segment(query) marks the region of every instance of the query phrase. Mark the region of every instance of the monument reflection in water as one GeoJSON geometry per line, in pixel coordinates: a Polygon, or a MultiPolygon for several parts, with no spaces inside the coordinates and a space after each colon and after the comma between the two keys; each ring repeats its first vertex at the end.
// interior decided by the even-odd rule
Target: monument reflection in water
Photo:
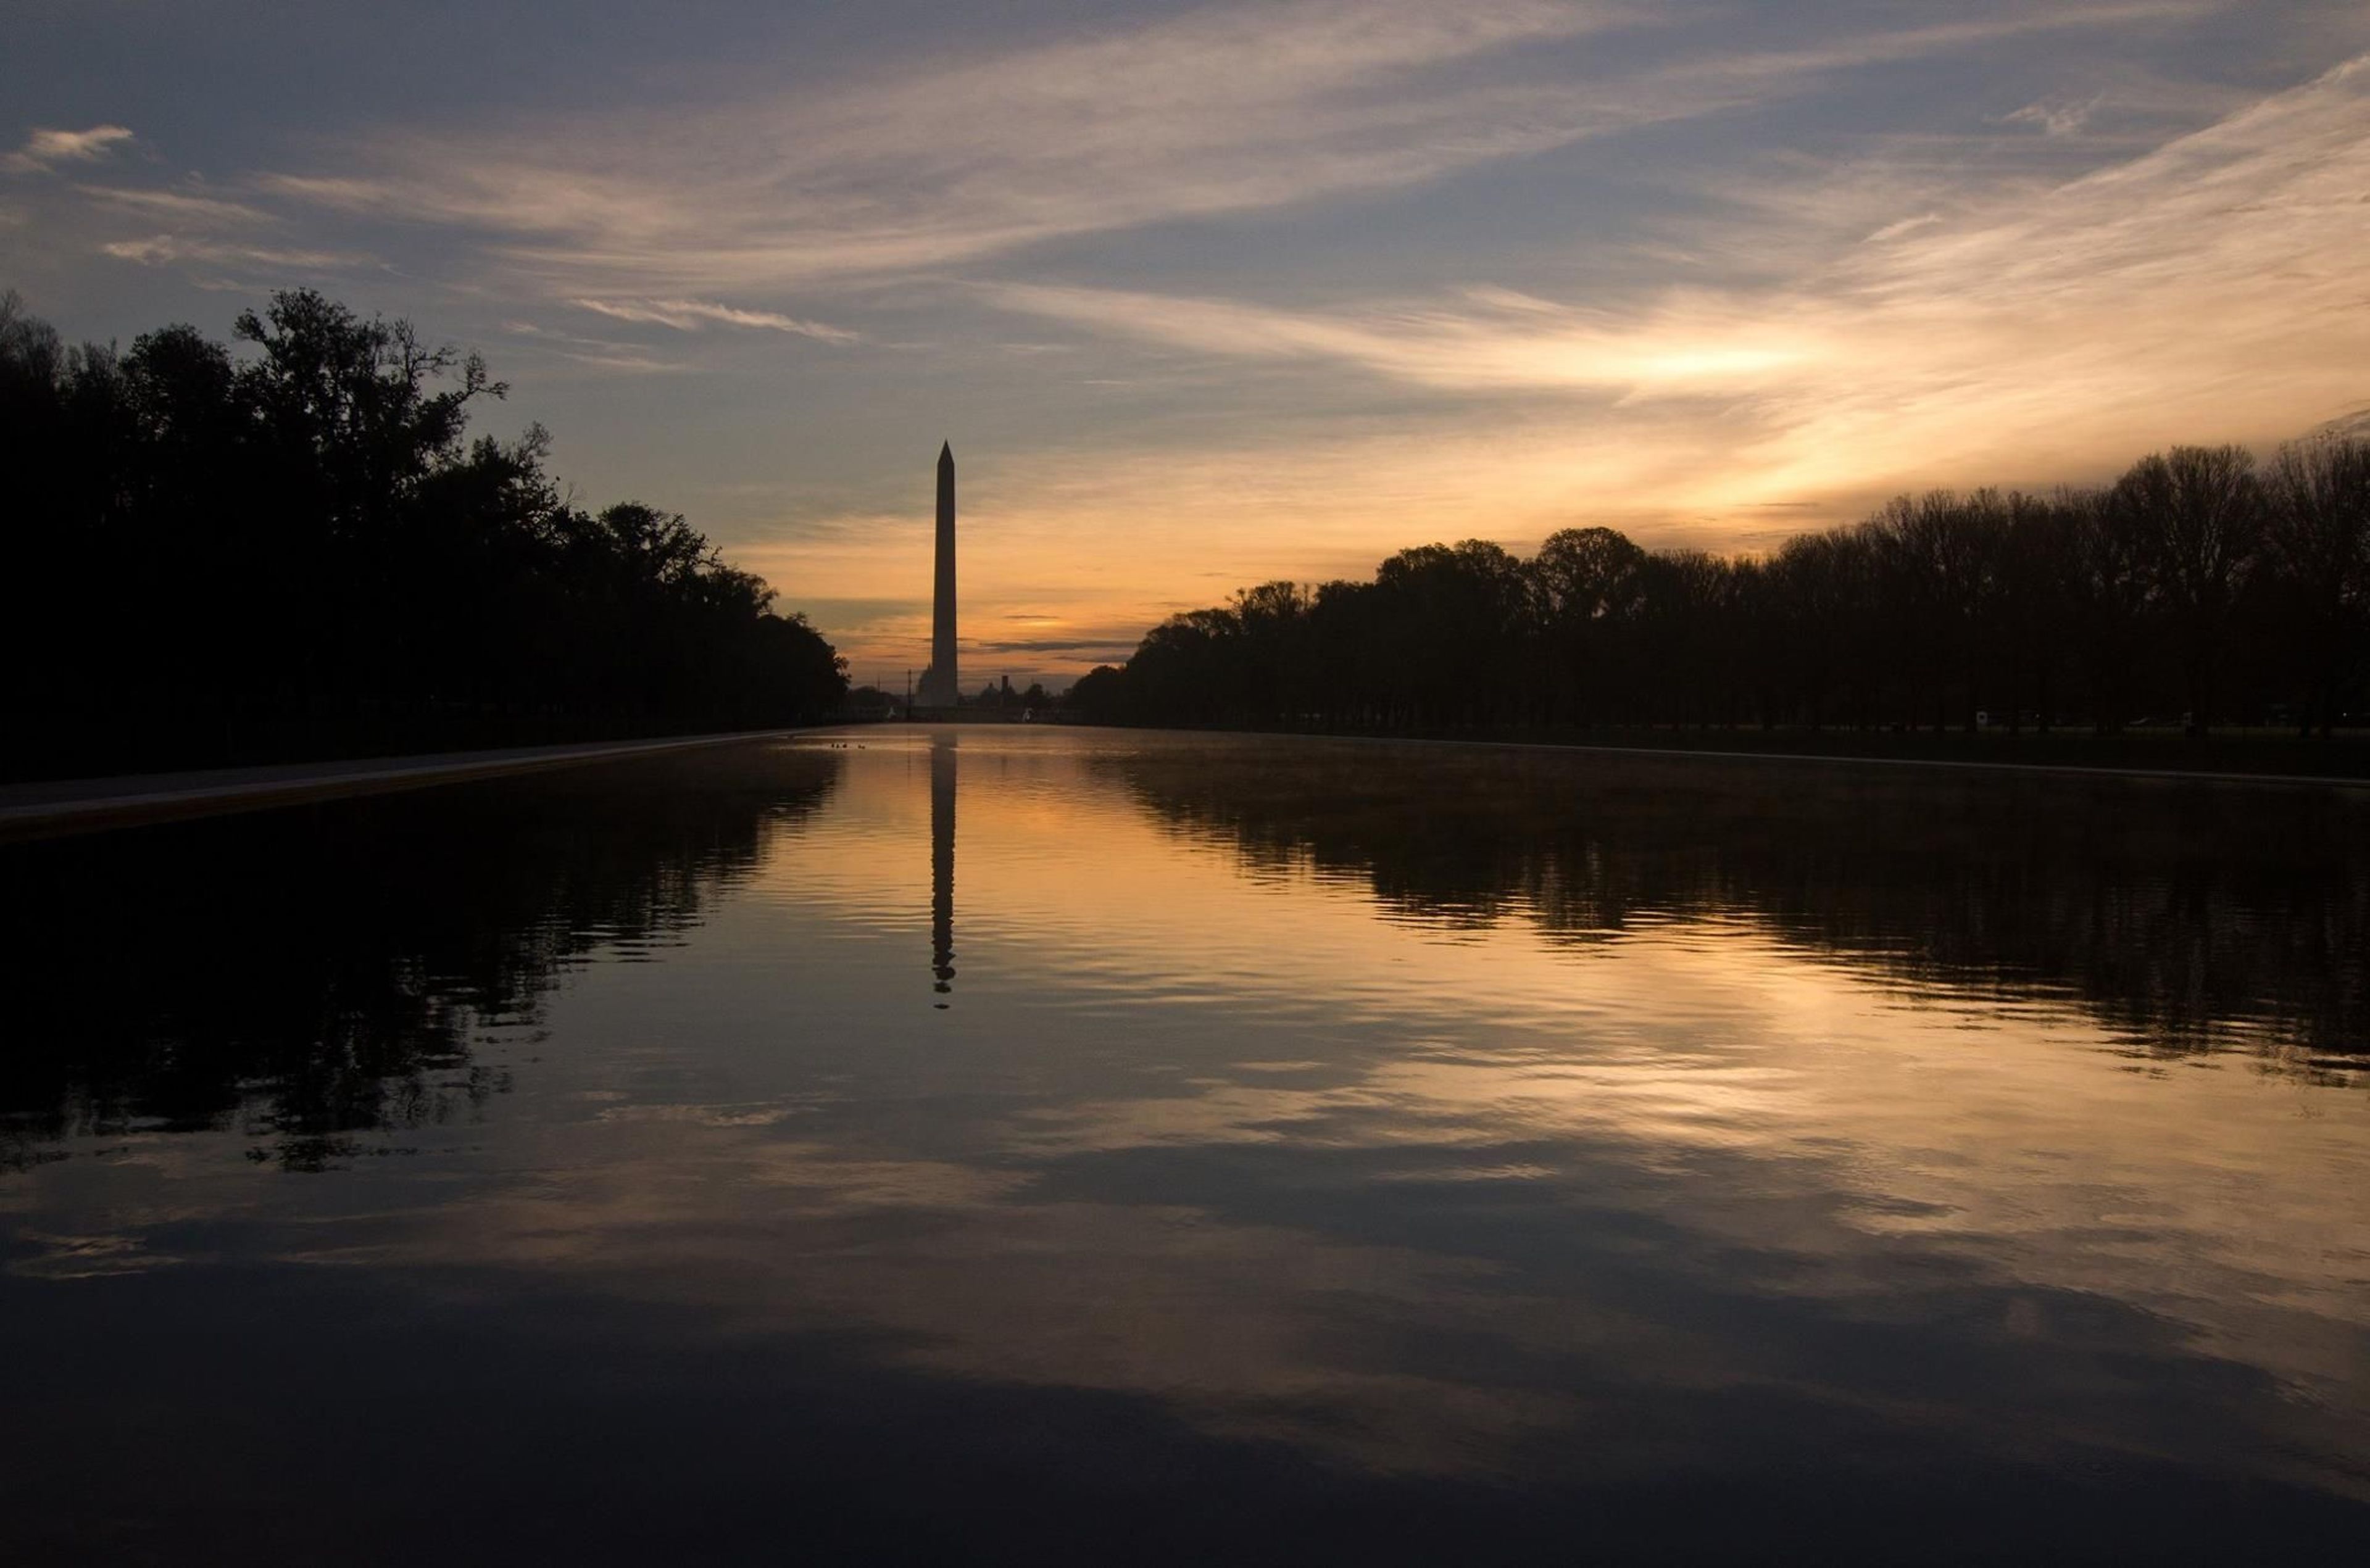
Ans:
{"type": "Polygon", "coordinates": [[[0,1461],[0,1559],[775,1561],[792,1548],[857,1561],[2332,1561],[2370,1526],[2370,1085],[2364,1084],[2370,801],[2341,792],[977,727],[854,734],[3,851],[11,1035],[0,1062],[0,1334],[15,1349],[0,1461]],[[957,797],[965,799],[961,1003],[951,1002],[957,797]]]}
{"type": "Polygon", "coordinates": [[[949,993],[956,972],[953,967],[953,900],[957,782],[956,741],[952,735],[933,736],[929,750],[932,885],[931,900],[932,971],[938,993],[949,993]]]}

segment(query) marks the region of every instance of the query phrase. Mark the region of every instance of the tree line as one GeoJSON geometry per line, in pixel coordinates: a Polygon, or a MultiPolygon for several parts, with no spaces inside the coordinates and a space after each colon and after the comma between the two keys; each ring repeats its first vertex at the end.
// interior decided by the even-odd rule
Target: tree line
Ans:
{"type": "Polygon", "coordinates": [[[2111,485],[2038,495],[1992,489],[1901,496],[1857,524],[1797,535],[1766,555],[1646,549],[1607,527],[1557,532],[1527,560],[1482,539],[1405,550],[1380,564],[1372,581],[1269,582],[1156,626],[1122,667],[1099,667],[1074,688],[1072,706],[1100,722],[1377,729],[1682,725],[1938,729],[2081,726],[2113,733],[2134,722],[2284,724],[2323,735],[2361,714],[2370,626],[2370,442],[2327,433],[2284,445],[2266,465],[2241,446],[2182,446],[2141,459],[2111,485]]]}
{"type": "Polygon", "coordinates": [[[773,589],[728,563],[682,516],[636,501],[584,510],[546,469],[550,437],[537,425],[510,442],[467,433],[472,408],[506,392],[479,356],[429,343],[406,321],[365,317],[303,289],[237,316],[233,349],[178,324],[116,346],[68,346],[11,293],[0,298],[0,421],[14,454],[6,491],[7,571],[0,574],[0,663],[6,687],[7,774],[24,776],[782,724],[833,713],[847,688],[842,660],[801,615],[775,612],[773,589]]]}

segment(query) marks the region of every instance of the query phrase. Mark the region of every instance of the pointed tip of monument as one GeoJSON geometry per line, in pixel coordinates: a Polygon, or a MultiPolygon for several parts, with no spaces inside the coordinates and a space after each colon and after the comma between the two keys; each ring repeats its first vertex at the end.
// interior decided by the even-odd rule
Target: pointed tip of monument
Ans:
{"type": "Polygon", "coordinates": [[[947,460],[951,458],[951,449],[950,441],[942,443],[941,459],[947,460]]]}

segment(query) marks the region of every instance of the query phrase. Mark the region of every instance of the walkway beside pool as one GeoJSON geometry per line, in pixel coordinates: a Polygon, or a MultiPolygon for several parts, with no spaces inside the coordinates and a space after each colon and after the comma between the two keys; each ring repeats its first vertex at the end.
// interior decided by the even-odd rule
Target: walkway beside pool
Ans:
{"type": "Polygon", "coordinates": [[[768,729],[634,741],[565,745],[36,783],[0,786],[0,840],[50,836],[399,790],[593,762],[760,740],[788,735],[788,730],[768,729]]]}

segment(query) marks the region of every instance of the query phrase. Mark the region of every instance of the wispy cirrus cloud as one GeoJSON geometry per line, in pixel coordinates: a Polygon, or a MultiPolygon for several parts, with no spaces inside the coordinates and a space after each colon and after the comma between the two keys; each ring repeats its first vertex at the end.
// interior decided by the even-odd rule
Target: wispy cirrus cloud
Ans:
{"type": "Polygon", "coordinates": [[[147,268],[178,268],[198,287],[245,290],[250,283],[220,274],[225,268],[241,274],[322,274],[385,265],[377,257],[363,252],[293,243],[292,226],[282,215],[201,183],[187,183],[152,188],[84,183],[74,188],[106,230],[119,219],[167,227],[98,241],[99,254],[147,268]]]}
{"type": "Polygon", "coordinates": [[[1940,25],[1858,33],[1811,47],[1636,56],[1667,24],[1662,10],[1617,4],[1486,0],[1450,9],[1413,0],[1305,0],[1282,6],[1235,6],[853,84],[841,90],[678,113],[475,129],[467,137],[382,137],[356,170],[268,176],[270,191],[320,208],[447,225],[482,236],[489,268],[546,277],[564,294],[752,292],[941,269],[1062,237],[1388,189],[1630,128],[1719,113],[1803,92],[1839,71],[1933,56],[2037,32],[2121,28],[2198,12],[2206,0],[2160,0],[2036,9],[1940,25]]]}
{"type": "Polygon", "coordinates": [[[2002,123],[2011,125],[2031,125],[2051,137],[2077,134],[2086,128],[2099,106],[2099,99],[2093,98],[2077,103],[2056,103],[2038,102],[2027,105],[2000,118],[2002,123]]]}
{"type": "Polygon", "coordinates": [[[838,344],[856,341],[860,335],[852,330],[767,311],[737,308],[715,303],[676,299],[619,300],[578,297],[568,302],[581,308],[619,321],[663,326],[681,331],[696,331],[711,325],[778,331],[838,344]]]}
{"type": "Polygon", "coordinates": [[[2139,156],[2042,191],[2018,190],[1950,216],[1920,213],[1892,224],[1805,275],[1771,286],[1670,288],[1621,309],[1564,304],[1497,290],[1468,290],[1443,303],[1383,302],[1317,310],[1080,287],[1007,283],[984,290],[999,305],[1102,333],[1236,359],[1348,365],[1379,377],[1452,391],[1559,394],[1595,399],[1611,418],[1651,401],[1684,398],[1728,406],[1750,421],[1753,439],[1740,443],[1733,422],[1705,429],[1722,449],[1679,508],[1737,505],[1776,487],[1863,494],[1894,475],[2029,477],[2035,470],[2093,467],[2187,431],[2268,439],[2299,430],[2359,399],[2370,354],[2370,305],[2358,269],[2370,222],[2370,56],[2139,156]]]}
{"type": "Polygon", "coordinates": [[[84,185],[77,188],[81,193],[105,208],[139,214],[154,220],[196,225],[263,227],[277,224],[279,219],[250,203],[200,190],[84,185]]]}
{"type": "Polygon", "coordinates": [[[227,240],[160,234],[135,239],[106,242],[99,246],[100,252],[115,258],[147,266],[189,263],[217,265],[251,265],[293,270],[320,271],[374,265],[374,258],[363,254],[326,250],[273,247],[227,240]]]}
{"type": "Polygon", "coordinates": [[[502,322],[501,330],[523,342],[529,352],[592,369],[640,375],[685,373],[695,368],[687,361],[652,354],[639,345],[558,331],[522,319],[502,322]]]}
{"type": "MultiPolygon", "coordinates": [[[[398,89],[275,127],[251,116],[206,143],[182,116],[172,142],[43,143],[46,177],[6,180],[6,260],[53,312],[103,326],[183,313],[189,286],[259,288],[389,258],[339,280],[358,308],[404,313],[443,336],[499,335],[520,408],[561,432],[560,467],[596,494],[667,495],[791,594],[903,606],[849,622],[848,651],[898,667],[926,639],[929,460],[947,433],[964,458],[967,602],[982,625],[1013,605],[1050,607],[1051,622],[1003,627],[1050,666],[1258,578],[1362,572],[1400,544],[1477,533],[1523,547],[1557,526],[1605,521],[1652,544],[1760,544],[1910,483],[2080,479],[2186,435],[2271,439],[2363,406],[2364,296],[2347,281],[2365,216],[2361,76],[2298,77],[2370,48],[2370,21],[2317,0],[1896,0],[1828,7],[1754,6],[1743,0],[1192,0],[990,20],[944,0],[945,17],[898,50],[788,22],[800,54],[775,74],[742,27],[687,40],[662,72],[623,60],[597,109],[535,109],[528,88],[429,117],[398,89]],[[207,173],[142,190],[126,170],[132,148],[207,173]],[[831,396],[812,396],[817,355],[777,352],[783,334],[836,345],[831,396]],[[776,425],[731,416],[742,398],[800,413],[776,425]],[[692,386],[665,378],[728,363],[732,378],[692,386]],[[908,472],[898,431],[928,426],[908,472]]],[[[523,13],[507,42],[527,59],[543,48],[523,13]]],[[[88,21],[96,50],[127,24],[88,21]]]]}
{"type": "Polygon", "coordinates": [[[1410,383],[1453,390],[1593,390],[1641,395],[1690,390],[1734,391],[1789,373],[1816,350],[1799,328],[1767,319],[1704,291],[1680,295],[1645,314],[1569,306],[1502,290],[1467,289],[1448,306],[1405,305],[1336,312],[1287,311],[1233,302],[1085,288],[1016,283],[989,289],[988,296],[1009,308],[1202,351],[1252,358],[1338,360],[1410,383]]]}
{"type": "Polygon", "coordinates": [[[0,169],[14,173],[45,172],[62,164],[96,161],[133,139],[133,132],[124,126],[103,123],[85,130],[34,129],[18,149],[0,158],[0,169]]]}
{"type": "Polygon", "coordinates": [[[696,368],[685,362],[632,351],[604,352],[576,350],[560,350],[560,357],[574,363],[598,370],[638,375],[686,373],[696,368]]]}
{"type": "Polygon", "coordinates": [[[426,137],[396,143],[369,173],[273,177],[272,190],[333,209],[389,212],[485,232],[511,264],[689,289],[774,287],[963,260],[1057,235],[1289,200],[1309,192],[1396,182],[1530,140],[1475,111],[1475,89],[1421,88],[1410,77],[1520,43],[1566,38],[1609,24],[1610,7],[1530,0],[1487,0],[1452,15],[1403,0],[1360,6],[1323,3],[1238,7],[856,84],[836,94],[724,106],[694,114],[479,132],[466,147],[426,137]],[[1392,83],[1419,89],[1393,102],[1375,96],[1392,83]]]}
{"type": "MultiPolygon", "coordinates": [[[[1040,658],[1083,664],[1107,652],[1054,650],[1267,578],[1363,575],[1391,548],[1473,534],[1526,549],[1556,527],[1605,522],[1653,544],[1765,545],[1800,529],[1852,518],[1890,489],[1935,483],[2044,484],[2106,476],[2140,452],[2182,439],[2277,441],[2362,406],[2370,352],[2370,302],[2355,265],[2370,228],[2370,60],[2355,62],[2078,177],[2037,186],[2020,178],[1869,228],[1858,192],[1812,181],[1767,190],[1754,223],[1788,212],[1826,249],[1774,281],[1663,288],[1629,302],[1579,304],[1503,289],[1463,288],[1423,300],[1341,298],[1325,308],[1053,284],[984,284],[978,298],[1074,327],[1105,359],[1138,345],[1237,368],[1221,377],[1239,399],[1257,375],[1283,378],[1260,406],[1301,410],[1261,429],[1225,427],[1112,448],[1038,451],[986,470],[992,504],[971,514],[984,535],[1030,541],[1030,559],[1126,558],[1126,578],[1066,607],[1040,658]],[[1425,393],[1421,408],[1343,418],[1344,374],[1425,393]]],[[[784,582],[869,582],[883,593],[926,572],[926,532],[913,529],[904,551],[881,551],[874,535],[825,531],[762,552],[784,582]]],[[[983,602],[1041,593],[1001,562],[979,570],[983,602]]],[[[849,645],[865,651],[921,632],[903,624],[861,632],[849,645]]]]}

